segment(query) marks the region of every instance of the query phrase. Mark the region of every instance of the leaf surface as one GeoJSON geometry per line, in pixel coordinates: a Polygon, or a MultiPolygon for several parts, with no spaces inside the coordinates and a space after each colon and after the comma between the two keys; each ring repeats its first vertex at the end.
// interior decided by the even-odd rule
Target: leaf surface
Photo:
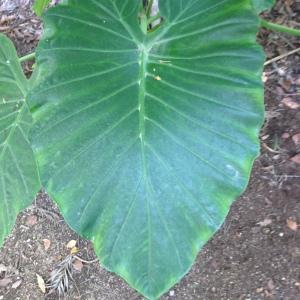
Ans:
{"type": "Polygon", "coordinates": [[[260,13],[271,8],[274,5],[275,1],[276,0],[252,0],[254,7],[258,13],[260,13]]]}
{"type": "Polygon", "coordinates": [[[32,124],[32,118],[25,100],[29,87],[29,83],[25,77],[22,70],[14,47],[11,41],[5,36],[0,34],[0,245],[2,244],[6,236],[10,233],[19,212],[28,206],[32,201],[40,186],[38,177],[37,168],[32,149],[29,143],[28,138],[29,130],[32,124]]]}
{"type": "Polygon", "coordinates": [[[247,185],[252,164],[259,151],[258,134],[263,118],[263,91],[261,81],[263,55],[255,40],[259,22],[249,0],[210,0],[160,1],[160,13],[165,18],[160,28],[153,33],[143,34],[138,22],[141,0],[78,1],[70,0],[68,4],[49,10],[45,16],[45,34],[37,52],[40,73],[39,82],[30,98],[34,120],[33,141],[39,164],[43,183],[51,196],[57,203],[70,226],[83,236],[93,241],[101,263],[108,269],[119,274],[136,289],[150,299],[156,299],[187,273],[201,248],[222,224],[234,199],[240,195],[247,185]]]}

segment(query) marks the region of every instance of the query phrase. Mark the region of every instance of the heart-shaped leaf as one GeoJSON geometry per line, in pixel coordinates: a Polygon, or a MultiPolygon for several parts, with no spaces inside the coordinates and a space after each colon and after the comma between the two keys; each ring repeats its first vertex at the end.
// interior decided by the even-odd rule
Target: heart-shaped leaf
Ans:
{"type": "Polygon", "coordinates": [[[11,41],[5,36],[0,34],[0,246],[5,238],[10,232],[15,222],[18,213],[31,203],[40,186],[38,177],[37,168],[32,149],[28,141],[28,133],[32,123],[32,118],[25,100],[28,90],[29,83],[23,73],[14,47],[11,41]]]}
{"type": "Polygon", "coordinates": [[[68,4],[49,10],[45,16],[45,34],[37,52],[40,80],[30,98],[35,124],[33,139],[43,182],[51,196],[59,205],[63,214],[70,226],[83,236],[92,240],[101,262],[106,268],[119,274],[136,289],[150,299],[155,299],[177,282],[190,268],[199,250],[222,224],[234,199],[245,190],[253,161],[259,151],[258,134],[263,118],[263,91],[261,81],[261,73],[264,56],[255,41],[259,21],[249,0],[161,0],[159,6],[163,21],[159,29],[143,35],[139,22],[142,0],[106,0],[69,0],[68,4]]]}

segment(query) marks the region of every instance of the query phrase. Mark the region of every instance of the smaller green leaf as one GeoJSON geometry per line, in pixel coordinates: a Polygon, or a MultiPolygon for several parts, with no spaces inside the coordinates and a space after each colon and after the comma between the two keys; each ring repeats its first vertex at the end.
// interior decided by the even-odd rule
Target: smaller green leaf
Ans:
{"type": "Polygon", "coordinates": [[[28,81],[24,75],[22,70],[14,47],[11,41],[5,36],[0,34],[0,246],[13,227],[18,213],[29,205],[40,187],[40,183],[36,163],[32,149],[28,139],[28,135],[32,122],[32,118],[25,100],[27,93],[32,81],[28,81]]]}
{"type": "Polygon", "coordinates": [[[51,0],[36,0],[33,6],[33,9],[37,16],[41,16],[46,9],[49,4],[51,0]]]}
{"type": "Polygon", "coordinates": [[[273,0],[252,0],[253,2],[254,7],[258,14],[259,13],[260,13],[266,10],[271,8],[274,5],[275,1],[273,0]]]}

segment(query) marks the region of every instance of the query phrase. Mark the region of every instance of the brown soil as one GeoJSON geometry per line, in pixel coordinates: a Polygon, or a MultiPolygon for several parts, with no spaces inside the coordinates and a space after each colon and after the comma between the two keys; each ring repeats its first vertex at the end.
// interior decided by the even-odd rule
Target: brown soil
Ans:
{"type": "MultiPolygon", "coordinates": [[[[268,65],[265,70],[266,88],[266,123],[262,131],[262,152],[255,164],[248,189],[234,204],[224,225],[200,253],[197,260],[189,274],[161,299],[192,300],[196,299],[209,300],[260,300],[264,299],[285,300],[300,300],[300,228],[296,228],[300,221],[300,163],[294,162],[300,151],[300,123],[300,54],[295,54],[268,65]]],[[[0,252],[0,279],[4,277],[12,279],[6,287],[0,287],[0,299],[32,299],[45,299],[37,283],[36,274],[40,275],[46,280],[54,266],[70,254],[66,244],[73,239],[77,240],[77,245],[81,251],[78,255],[89,261],[95,257],[90,243],[82,239],[67,227],[57,209],[45,193],[40,193],[34,205],[20,215],[14,230],[0,252]],[[45,250],[44,239],[51,241],[49,249],[45,250]],[[2,272],[5,265],[6,272],[2,272]]],[[[84,264],[82,269],[74,272],[68,299],[134,300],[143,299],[121,279],[105,270],[97,263],[84,264]]],[[[2,23],[4,14],[0,15],[0,29],[12,38],[21,54],[28,53],[36,44],[37,39],[36,30],[40,26],[28,8],[24,6],[8,14],[16,17],[2,23]],[[9,26],[3,31],[3,25],[9,26]]],[[[258,41],[263,45],[269,59],[290,51],[300,46],[300,39],[282,34],[261,30],[258,41]]],[[[264,16],[275,22],[295,27],[300,24],[300,3],[296,0],[280,0],[272,12],[264,16]]],[[[60,299],[57,295],[51,294],[46,299],[60,299]]]]}

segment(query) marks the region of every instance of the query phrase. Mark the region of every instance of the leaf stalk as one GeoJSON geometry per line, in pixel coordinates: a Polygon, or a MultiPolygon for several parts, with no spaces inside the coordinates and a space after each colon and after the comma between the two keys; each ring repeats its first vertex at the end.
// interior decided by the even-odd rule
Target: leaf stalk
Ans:
{"type": "Polygon", "coordinates": [[[263,19],[261,19],[260,23],[261,27],[262,27],[275,31],[284,33],[295,36],[300,36],[300,29],[296,29],[292,28],[282,25],[277,24],[267,21],[263,19]]]}
{"type": "Polygon", "coordinates": [[[154,0],[149,0],[147,5],[146,12],[147,18],[150,18],[153,4],[154,0]]]}
{"type": "Polygon", "coordinates": [[[154,16],[150,16],[148,19],[148,26],[154,22],[160,19],[161,17],[160,13],[158,13],[158,14],[154,16]]]}
{"type": "Polygon", "coordinates": [[[19,58],[19,61],[20,63],[35,59],[35,55],[36,55],[34,51],[33,53],[31,53],[19,58]]]}

